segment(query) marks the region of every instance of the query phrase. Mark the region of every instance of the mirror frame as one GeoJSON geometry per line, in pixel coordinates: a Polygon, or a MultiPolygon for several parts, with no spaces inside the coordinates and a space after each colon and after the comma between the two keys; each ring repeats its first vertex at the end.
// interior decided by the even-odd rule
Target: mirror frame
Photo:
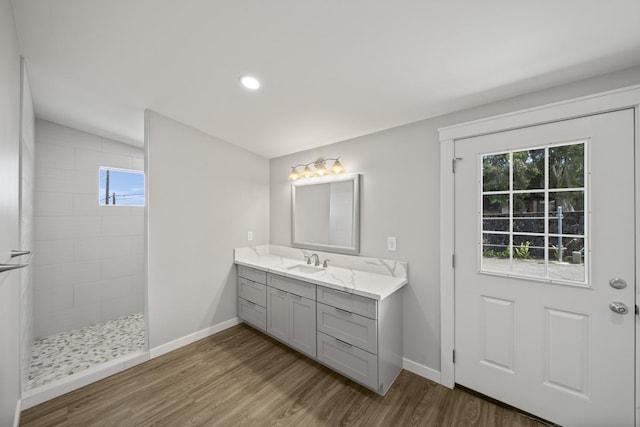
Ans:
{"type": "Polygon", "coordinates": [[[344,254],[359,254],[360,248],[360,174],[354,173],[337,175],[318,178],[305,179],[300,181],[295,181],[292,183],[291,212],[291,243],[292,247],[344,254]],[[311,242],[307,242],[297,241],[295,229],[296,217],[295,213],[296,191],[297,187],[312,185],[327,184],[334,182],[343,182],[346,181],[352,181],[354,190],[353,197],[353,210],[352,225],[353,223],[352,236],[353,246],[349,247],[320,244],[311,242]]]}

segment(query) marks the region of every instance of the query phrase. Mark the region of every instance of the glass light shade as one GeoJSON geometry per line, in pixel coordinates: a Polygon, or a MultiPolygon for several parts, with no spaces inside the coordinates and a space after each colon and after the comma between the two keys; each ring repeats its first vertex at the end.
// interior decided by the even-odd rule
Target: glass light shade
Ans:
{"type": "Polygon", "coordinates": [[[346,171],[345,170],[344,168],[338,159],[337,158],[331,168],[331,171],[336,174],[342,173],[346,171]]]}
{"type": "Polygon", "coordinates": [[[300,174],[298,172],[296,168],[292,168],[292,170],[287,180],[294,181],[300,178],[300,174]]]}
{"type": "Polygon", "coordinates": [[[316,174],[319,176],[323,176],[328,174],[329,172],[326,168],[324,164],[325,163],[317,163],[316,166],[316,174]]]}
{"type": "Polygon", "coordinates": [[[309,166],[306,166],[303,171],[302,174],[305,178],[309,178],[315,175],[314,174],[314,173],[309,166]]]}

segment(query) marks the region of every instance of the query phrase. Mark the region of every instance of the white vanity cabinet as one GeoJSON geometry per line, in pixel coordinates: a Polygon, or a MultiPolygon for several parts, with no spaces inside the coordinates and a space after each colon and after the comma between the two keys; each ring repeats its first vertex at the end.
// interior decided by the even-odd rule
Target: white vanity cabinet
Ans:
{"type": "Polygon", "coordinates": [[[370,298],[270,272],[269,273],[242,265],[238,265],[238,313],[242,320],[293,348],[382,395],[386,393],[402,368],[402,292],[398,290],[381,299],[370,298]]]}
{"type": "Polygon", "coordinates": [[[315,285],[285,277],[269,274],[267,280],[267,333],[315,359],[316,355],[316,316],[315,285]]]}
{"type": "Polygon", "coordinates": [[[238,266],[238,317],[260,330],[266,331],[266,309],[267,303],[266,286],[267,276],[265,272],[244,266],[238,266]]]}

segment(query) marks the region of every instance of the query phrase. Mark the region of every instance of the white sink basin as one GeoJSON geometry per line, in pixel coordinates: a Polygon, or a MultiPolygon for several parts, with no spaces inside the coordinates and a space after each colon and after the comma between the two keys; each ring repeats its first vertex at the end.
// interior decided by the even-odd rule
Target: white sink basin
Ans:
{"type": "Polygon", "coordinates": [[[300,264],[290,267],[288,267],[288,270],[296,272],[298,272],[306,274],[315,274],[320,272],[324,270],[322,267],[304,264],[300,264]]]}

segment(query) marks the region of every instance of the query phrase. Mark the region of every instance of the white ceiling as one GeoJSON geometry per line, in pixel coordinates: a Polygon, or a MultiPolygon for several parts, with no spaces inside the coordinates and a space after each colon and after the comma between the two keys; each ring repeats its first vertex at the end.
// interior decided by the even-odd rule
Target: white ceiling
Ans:
{"type": "Polygon", "coordinates": [[[37,116],[95,133],[140,143],[143,139],[143,110],[151,109],[269,158],[323,145],[480,104],[640,64],[640,0],[438,0],[108,0],[12,0],[21,52],[27,61],[37,116]],[[245,72],[261,79],[263,89],[252,93],[238,86],[238,77],[245,72]]]}

